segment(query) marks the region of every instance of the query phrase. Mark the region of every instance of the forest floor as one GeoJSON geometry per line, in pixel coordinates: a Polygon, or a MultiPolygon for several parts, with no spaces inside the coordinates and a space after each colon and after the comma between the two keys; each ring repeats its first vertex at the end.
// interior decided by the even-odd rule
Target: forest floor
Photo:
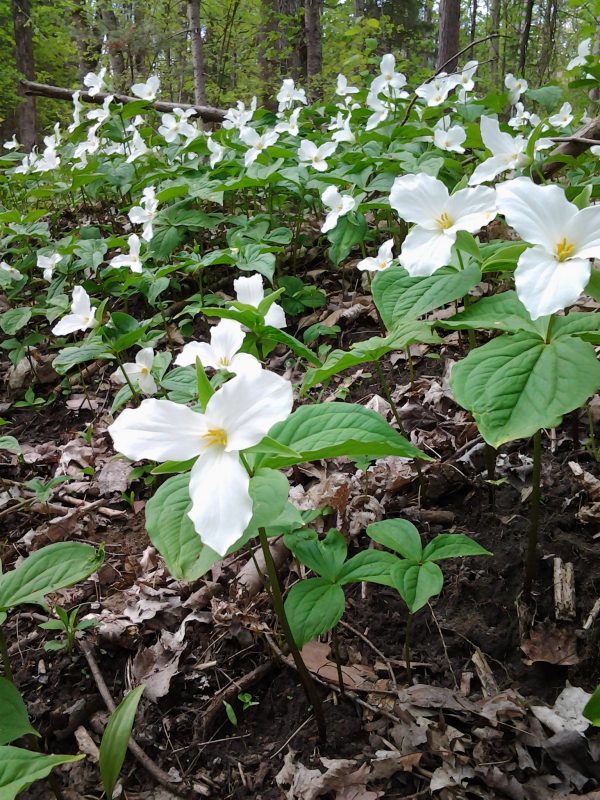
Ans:
{"type": "MultiPolygon", "coordinates": [[[[96,746],[108,715],[98,687],[99,674],[117,703],[132,684],[147,683],[134,730],[135,739],[171,786],[162,786],[144,765],[129,755],[121,777],[128,800],[166,800],[171,797],[362,800],[380,798],[506,798],[524,800],[583,797],[600,800],[600,739],[591,728],[583,736],[572,711],[599,681],[600,619],[587,620],[600,595],[600,464],[589,441],[590,427],[598,429],[600,405],[592,401],[590,414],[571,415],[560,428],[544,433],[540,569],[530,598],[522,597],[524,553],[529,522],[531,442],[520,441],[498,451],[495,489],[485,482],[485,447],[470,416],[453,402],[448,385],[449,367],[465,353],[465,342],[451,333],[438,355],[424,346],[412,347],[414,378],[411,386],[405,353],[396,353],[384,367],[404,428],[414,444],[436,457],[417,472],[414,464],[396,457],[377,460],[365,471],[342,459],[290,469],[293,502],[302,508],[329,506],[332,512],[317,521],[323,531],[336,525],[348,540],[350,553],[368,545],[365,525],[389,515],[412,520],[427,539],[442,531],[467,533],[494,555],[443,562],[445,584],[441,595],[415,615],[411,644],[412,684],[408,679],[403,652],[407,614],[395,590],[373,585],[351,585],[338,635],[345,692],[341,695],[329,637],[306,645],[303,655],[319,681],[329,731],[326,745],[318,741],[315,721],[285,650],[268,598],[246,553],[227,558],[194,584],[173,582],[145,534],[144,505],[154,490],[141,479],[128,483],[129,464],[115,458],[107,428],[113,394],[105,367],[51,406],[3,410],[11,424],[2,430],[20,441],[24,457],[0,453],[0,513],[3,530],[3,570],[30,550],[65,538],[106,546],[106,560],[95,578],[51,598],[67,609],[81,604],[81,615],[92,614],[99,620],[73,652],[46,652],[39,608],[12,614],[6,628],[17,682],[48,752],[87,752],[87,759],[56,771],[66,800],[101,797],[96,746]],[[14,508],[15,484],[36,476],[45,480],[59,473],[72,477],[46,502],[14,508]],[[576,617],[562,620],[554,598],[555,559],[575,567],[576,617]]],[[[319,320],[340,326],[339,347],[378,333],[374,310],[358,286],[354,291],[329,293],[328,305],[300,321],[301,327],[319,320]]],[[[321,399],[341,398],[368,404],[395,423],[374,369],[365,364],[332,379],[321,399]]],[[[300,578],[281,543],[272,545],[285,588],[300,578]]],[[[282,348],[271,353],[270,368],[294,376],[282,348]]],[[[39,782],[21,796],[29,800],[51,797],[47,783],[39,782]]],[[[50,372],[35,394],[48,397],[57,380],[50,372]]],[[[6,387],[5,404],[24,394],[23,386],[6,387]]]]}

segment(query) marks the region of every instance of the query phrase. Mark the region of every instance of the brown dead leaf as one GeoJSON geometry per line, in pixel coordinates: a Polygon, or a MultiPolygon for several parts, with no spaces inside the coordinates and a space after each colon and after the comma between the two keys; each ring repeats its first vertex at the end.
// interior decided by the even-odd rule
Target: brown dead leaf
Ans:
{"type": "Polygon", "coordinates": [[[579,659],[577,655],[577,641],[574,633],[559,629],[548,623],[543,623],[536,626],[531,632],[529,638],[522,640],[521,647],[527,658],[524,663],[530,665],[536,662],[542,662],[565,666],[570,666],[579,663],[579,659]]]}
{"type": "Polygon", "coordinates": [[[412,772],[414,768],[418,766],[422,757],[422,753],[418,752],[414,752],[403,755],[400,752],[383,750],[385,751],[376,751],[375,758],[371,763],[371,772],[369,776],[369,781],[381,780],[389,778],[398,772],[412,772]]]}
{"type": "Polygon", "coordinates": [[[129,483],[128,476],[132,469],[131,463],[122,459],[115,459],[106,462],[94,477],[93,484],[97,489],[100,495],[105,496],[123,492],[127,489],[129,483]]]}
{"type": "MultiPolygon", "coordinates": [[[[327,657],[330,651],[329,645],[314,641],[305,645],[301,652],[308,669],[320,678],[337,685],[338,681],[337,665],[327,657]]],[[[369,684],[376,683],[376,674],[372,668],[366,665],[354,664],[342,665],[342,673],[345,687],[350,690],[360,687],[364,688],[369,684]]]]}
{"type": "Polygon", "coordinates": [[[275,778],[276,782],[279,787],[289,786],[286,795],[287,800],[314,800],[328,793],[334,793],[335,800],[376,800],[383,795],[383,792],[367,790],[366,785],[370,770],[369,765],[365,763],[359,766],[355,760],[347,759],[333,759],[321,758],[322,763],[326,770],[323,774],[320,770],[306,768],[298,762],[294,761],[294,753],[288,753],[284,759],[284,765],[275,778]]]}

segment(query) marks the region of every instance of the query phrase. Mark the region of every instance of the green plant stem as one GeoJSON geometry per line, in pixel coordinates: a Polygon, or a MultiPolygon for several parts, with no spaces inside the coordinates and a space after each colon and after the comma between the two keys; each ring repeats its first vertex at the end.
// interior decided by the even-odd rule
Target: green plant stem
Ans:
{"type": "Polygon", "coordinates": [[[139,393],[132,383],[126,371],[125,370],[122,362],[120,356],[116,355],[117,360],[121,371],[129,388],[132,393],[132,397],[139,400],[139,393]]]}
{"type": "Polygon", "coordinates": [[[406,437],[406,433],[396,405],[392,398],[390,389],[381,366],[378,361],[374,361],[375,366],[378,376],[381,388],[387,401],[391,408],[394,417],[401,433],[406,437]]]}
{"type": "Polygon", "coordinates": [[[337,626],[335,626],[332,631],[332,647],[335,659],[340,690],[341,697],[345,697],[345,689],[339,651],[339,644],[337,632],[337,626]]]}
{"type": "Polygon", "coordinates": [[[410,611],[407,618],[404,647],[404,658],[406,666],[406,674],[408,683],[412,685],[412,672],[410,658],[410,644],[412,627],[413,615],[410,611]]]}
{"type": "Polygon", "coordinates": [[[4,673],[4,677],[14,684],[15,682],[10,663],[10,659],[6,639],[2,627],[0,627],[0,652],[4,673]]]}
{"type": "Polygon", "coordinates": [[[414,368],[412,358],[410,351],[410,346],[406,346],[405,351],[407,360],[407,364],[409,372],[409,377],[411,389],[411,392],[415,392],[414,368]]]}
{"type": "Polygon", "coordinates": [[[530,523],[528,539],[524,592],[526,596],[530,594],[532,583],[537,572],[537,554],[539,530],[541,491],[541,430],[537,430],[533,438],[533,463],[530,517],[530,523]]]}
{"type": "MultiPolygon", "coordinates": [[[[469,350],[475,349],[477,345],[475,331],[472,329],[468,329],[467,332],[469,346],[469,350]]],[[[469,308],[471,304],[468,293],[464,295],[463,300],[465,311],[469,308]]]]}
{"type": "Polygon", "coordinates": [[[319,738],[322,744],[326,744],[326,724],[322,704],[314,682],[296,644],[286,615],[275,564],[272,557],[264,528],[259,528],[259,538],[264,557],[272,595],[273,604],[280,625],[283,631],[307,698],[314,711],[319,738]]]}

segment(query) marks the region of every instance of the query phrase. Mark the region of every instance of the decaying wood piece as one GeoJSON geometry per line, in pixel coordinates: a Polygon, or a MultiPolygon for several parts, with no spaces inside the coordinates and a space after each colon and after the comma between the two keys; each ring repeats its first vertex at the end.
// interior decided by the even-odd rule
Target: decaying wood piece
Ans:
{"type": "Polygon", "coordinates": [[[483,653],[477,648],[473,654],[471,660],[474,666],[481,684],[484,697],[490,697],[499,694],[499,688],[491,669],[483,653]]]}
{"type": "MultiPolygon", "coordinates": [[[[21,94],[28,96],[41,96],[61,100],[71,101],[75,90],[27,80],[20,80],[20,86],[21,94]]],[[[202,120],[212,122],[221,122],[225,116],[226,111],[214,107],[182,103],[175,103],[164,101],[155,101],[148,104],[159,112],[171,112],[176,108],[187,109],[195,109],[202,120]]],[[[80,92],[80,99],[87,102],[102,105],[110,93],[99,93],[93,96],[86,92],[80,92]]],[[[114,101],[124,104],[137,101],[137,97],[119,94],[113,94],[114,101]]]]}
{"type": "Polygon", "coordinates": [[[553,559],[553,577],[554,593],[555,615],[557,620],[571,620],[575,619],[576,613],[576,604],[574,574],[574,568],[571,562],[564,563],[561,558],[557,557],[553,559]]]}
{"type": "Polygon", "coordinates": [[[600,612],[600,598],[595,600],[595,602],[583,625],[583,630],[589,630],[598,616],[600,612]]]}
{"type": "Polygon", "coordinates": [[[565,156],[570,156],[575,157],[586,151],[594,142],[600,142],[600,115],[592,120],[578,131],[567,141],[563,142],[549,154],[545,162],[541,167],[538,173],[534,172],[532,175],[534,181],[538,183],[541,182],[541,178],[547,179],[551,177],[558,171],[563,168],[564,164],[561,160],[554,160],[558,157],[565,156]]]}

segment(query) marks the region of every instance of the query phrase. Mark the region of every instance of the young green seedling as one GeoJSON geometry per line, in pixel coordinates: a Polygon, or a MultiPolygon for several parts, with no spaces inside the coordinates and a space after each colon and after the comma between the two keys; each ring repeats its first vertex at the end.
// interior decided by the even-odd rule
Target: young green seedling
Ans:
{"type": "Polygon", "coordinates": [[[410,634],[414,614],[427,604],[430,599],[442,591],[444,579],[442,571],[437,562],[444,559],[475,555],[492,555],[487,550],[464,534],[439,534],[430,543],[423,547],[419,533],[415,526],[407,520],[397,519],[388,519],[367,526],[367,535],[376,542],[398,553],[402,558],[392,566],[390,576],[392,586],[397,589],[408,608],[404,653],[408,680],[411,681],[410,653],[410,634]]]}

